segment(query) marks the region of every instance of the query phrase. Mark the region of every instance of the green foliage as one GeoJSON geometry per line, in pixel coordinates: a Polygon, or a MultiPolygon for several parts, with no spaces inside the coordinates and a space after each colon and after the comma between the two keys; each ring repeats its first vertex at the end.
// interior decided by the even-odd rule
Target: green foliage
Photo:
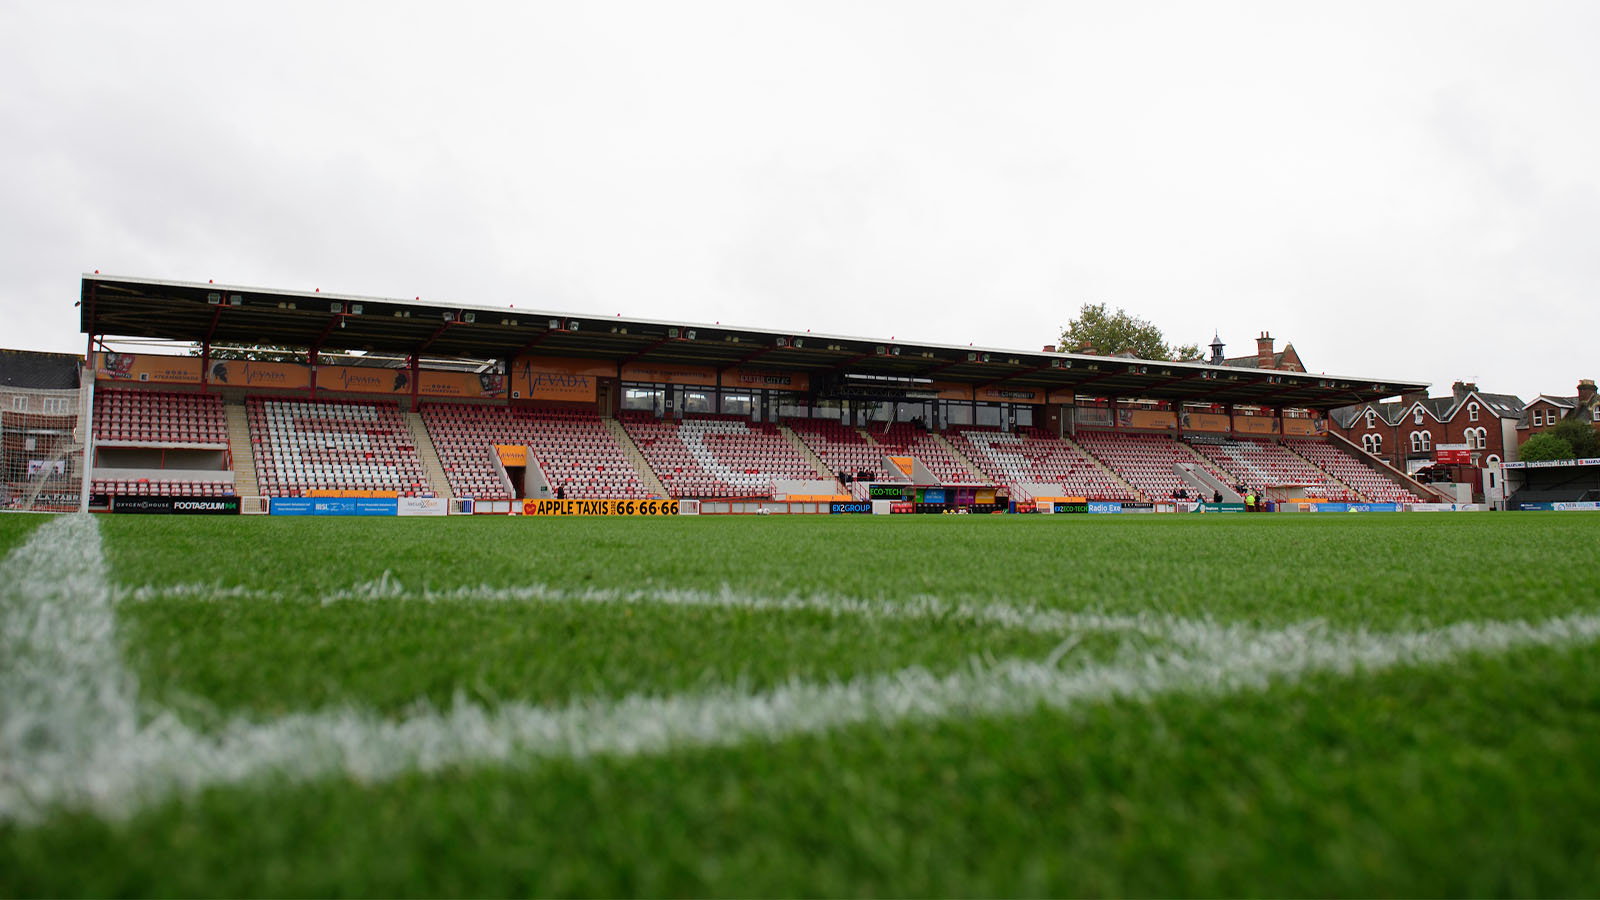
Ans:
{"type": "Polygon", "coordinates": [[[1589,458],[1600,457],[1600,436],[1592,425],[1580,418],[1568,418],[1562,420],[1545,432],[1568,443],[1575,458],[1589,458]]]}
{"type": "MultiPolygon", "coordinates": [[[[226,360],[235,360],[269,362],[306,363],[308,348],[300,347],[261,345],[249,347],[221,347],[213,346],[210,351],[210,359],[219,361],[226,360]]],[[[202,348],[196,347],[189,351],[189,356],[202,356],[202,348]]]]}
{"type": "Polygon", "coordinates": [[[1552,432],[1548,431],[1531,436],[1519,449],[1519,458],[1524,462],[1573,459],[1575,455],[1572,445],[1552,432]]]}
{"type": "Polygon", "coordinates": [[[1062,332],[1059,348],[1067,352],[1075,351],[1088,341],[1095,351],[1104,354],[1117,354],[1128,352],[1142,359],[1177,360],[1198,358],[1200,354],[1198,344],[1168,346],[1159,328],[1148,321],[1130,314],[1121,308],[1109,312],[1105,303],[1085,304],[1081,308],[1078,317],[1072,320],[1062,332]]]}

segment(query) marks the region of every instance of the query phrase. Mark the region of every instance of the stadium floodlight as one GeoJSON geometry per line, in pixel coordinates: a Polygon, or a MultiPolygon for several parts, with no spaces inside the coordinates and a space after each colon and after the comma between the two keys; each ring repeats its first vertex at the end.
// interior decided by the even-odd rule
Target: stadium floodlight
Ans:
{"type": "Polygon", "coordinates": [[[681,333],[679,328],[671,327],[668,330],[667,335],[669,339],[679,339],[681,333]]]}
{"type": "Polygon", "coordinates": [[[692,341],[696,339],[696,331],[692,330],[687,330],[685,333],[685,339],[692,341]]]}
{"type": "Polygon", "coordinates": [[[456,313],[449,311],[442,312],[443,321],[447,323],[453,323],[456,318],[456,313]]]}
{"type": "Polygon", "coordinates": [[[243,301],[242,295],[237,294],[233,294],[228,297],[231,306],[241,306],[243,301]]]}
{"type": "Polygon", "coordinates": [[[795,348],[803,348],[803,339],[798,337],[793,340],[792,345],[795,348]]]}
{"type": "Polygon", "coordinates": [[[211,305],[220,305],[222,297],[220,293],[207,293],[207,302],[211,305]]]}
{"type": "Polygon", "coordinates": [[[562,329],[560,320],[552,318],[548,320],[548,328],[553,331],[562,329]]]}
{"type": "MultiPolygon", "coordinates": [[[[463,312],[461,316],[462,323],[475,323],[475,313],[471,312],[463,312]]],[[[359,313],[359,307],[352,307],[355,312],[359,313]]]]}
{"type": "Polygon", "coordinates": [[[788,346],[788,339],[781,336],[777,338],[775,343],[778,348],[783,348],[788,346]]]}
{"type": "Polygon", "coordinates": [[[342,302],[332,302],[330,305],[330,312],[334,314],[343,314],[344,306],[342,302]]]}
{"type": "Polygon", "coordinates": [[[891,355],[895,356],[899,356],[901,352],[901,348],[897,346],[891,347],[891,355]]]}
{"type": "Polygon", "coordinates": [[[566,324],[567,326],[567,330],[576,331],[580,329],[580,322],[576,320],[568,320],[566,324]]]}

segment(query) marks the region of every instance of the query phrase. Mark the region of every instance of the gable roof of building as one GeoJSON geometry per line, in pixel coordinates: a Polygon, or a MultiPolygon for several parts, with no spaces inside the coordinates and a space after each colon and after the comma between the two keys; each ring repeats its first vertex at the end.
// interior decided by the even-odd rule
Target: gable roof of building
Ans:
{"type": "MultiPolygon", "coordinates": [[[[1260,368],[1258,355],[1253,354],[1246,356],[1231,357],[1223,359],[1223,365],[1230,367],[1255,369],[1260,368]]],[[[1274,352],[1272,356],[1272,369],[1282,369],[1285,358],[1292,355],[1296,363],[1303,365],[1291,342],[1285,344],[1283,350],[1274,352]]]]}
{"type": "Polygon", "coordinates": [[[79,385],[79,370],[83,359],[75,354],[54,353],[6,349],[0,349],[0,386],[14,388],[37,389],[76,389],[79,385]]]}

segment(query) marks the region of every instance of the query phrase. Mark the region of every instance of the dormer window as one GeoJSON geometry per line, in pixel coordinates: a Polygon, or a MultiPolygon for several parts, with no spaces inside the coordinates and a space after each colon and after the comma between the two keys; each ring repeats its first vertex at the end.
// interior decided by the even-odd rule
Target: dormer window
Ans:
{"type": "Polygon", "coordinates": [[[1478,403],[1469,403],[1467,409],[1469,422],[1477,422],[1478,420],[1479,410],[1478,403]]]}
{"type": "Polygon", "coordinates": [[[1370,429],[1374,424],[1375,412],[1369,408],[1365,414],[1366,427],[1370,429]]]}
{"type": "Polygon", "coordinates": [[[1414,424],[1419,426],[1423,424],[1423,413],[1420,407],[1417,407],[1414,412],[1414,424]]]}

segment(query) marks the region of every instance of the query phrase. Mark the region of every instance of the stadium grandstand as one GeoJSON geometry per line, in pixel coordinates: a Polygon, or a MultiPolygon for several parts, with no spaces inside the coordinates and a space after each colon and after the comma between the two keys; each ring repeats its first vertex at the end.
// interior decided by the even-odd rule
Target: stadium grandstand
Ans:
{"type": "Polygon", "coordinates": [[[1436,499],[1422,486],[1327,436],[1327,411],[1426,388],[1411,382],[1232,365],[935,344],[642,319],[93,275],[83,277],[80,298],[88,377],[60,385],[55,411],[4,412],[6,500],[10,505],[108,504],[116,498],[227,498],[256,513],[310,498],[388,499],[448,504],[450,511],[514,511],[519,500],[825,501],[861,508],[862,501],[894,497],[923,512],[960,505],[1033,511],[1041,501],[1098,501],[1167,509],[1192,499],[1239,501],[1239,487],[1282,502],[1309,499],[1384,502],[1436,499]]]}

